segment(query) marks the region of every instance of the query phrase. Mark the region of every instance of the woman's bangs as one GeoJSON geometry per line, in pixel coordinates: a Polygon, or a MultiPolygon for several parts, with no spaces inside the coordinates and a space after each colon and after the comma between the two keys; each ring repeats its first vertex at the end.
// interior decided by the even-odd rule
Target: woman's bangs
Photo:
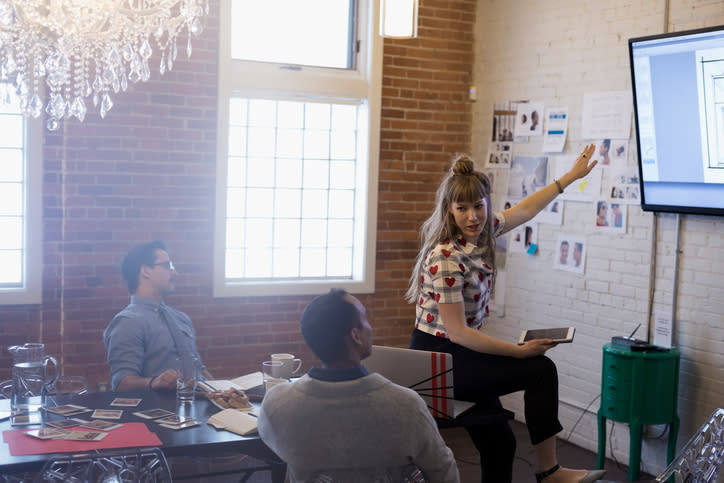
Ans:
{"type": "Polygon", "coordinates": [[[480,181],[470,175],[465,181],[466,182],[459,183],[454,187],[452,195],[452,201],[459,203],[472,203],[484,198],[486,198],[487,194],[482,183],[478,182],[480,181]]]}

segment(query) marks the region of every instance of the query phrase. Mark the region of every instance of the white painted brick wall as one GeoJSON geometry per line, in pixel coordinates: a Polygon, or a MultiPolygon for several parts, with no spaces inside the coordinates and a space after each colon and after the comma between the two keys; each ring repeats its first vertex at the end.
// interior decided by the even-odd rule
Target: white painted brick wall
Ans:
{"type": "MultiPolygon", "coordinates": [[[[627,334],[641,322],[637,336],[646,338],[650,283],[655,283],[653,310],[672,313],[676,228],[676,215],[661,214],[658,221],[655,280],[650,280],[652,230],[655,216],[633,205],[629,208],[627,234],[593,233],[587,226],[593,211],[591,204],[566,202],[563,226],[539,225],[539,254],[508,254],[506,262],[507,279],[505,317],[492,316],[488,331],[510,341],[524,328],[540,325],[576,325],[576,342],[548,352],[558,365],[560,377],[560,417],[565,429],[559,436],[596,452],[597,446],[596,412],[600,403],[601,347],[615,335],[627,334]],[[559,233],[584,236],[588,245],[585,275],[553,271],[554,245],[559,233]]],[[[473,72],[479,100],[474,104],[473,155],[482,161],[487,153],[493,102],[521,99],[545,102],[546,106],[568,106],[569,128],[566,153],[577,153],[589,140],[581,139],[581,114],[583,94],[594,91],[629,90],[631,85],[627,41],[632,37],[665,32],[665,6],[669,6],[669,31],[675,31],[724,24],[724,0],[611,0],[604,2],[576,0],[480,0],[476,28],[476,60],[473,72]]],[[[724,218],[685,215],[681,217],[681,252],[675,316],[676,341],[682,353],[679,392],[680,429],[677,445],[683,445],[714,409],[724,405],[724,218]]],[[[642,451],[643,471],[655,474],[665,468],[666,437],[654,439],[663,429],[660,425],[649,430],[642,451]]],[[[627,424],[616,423],[606,454],[628,464],[629,441],[627,424]]],[[[541,138],[532,138],[528,144],[515,144],[516,154],[540,154],[541,138]]],[[[504,398],[504,404],[523,420],[522,396],[518,394],[504,398]]],[[[629,166],[636,166],[633,127],[629,147],[629,166]]]]}

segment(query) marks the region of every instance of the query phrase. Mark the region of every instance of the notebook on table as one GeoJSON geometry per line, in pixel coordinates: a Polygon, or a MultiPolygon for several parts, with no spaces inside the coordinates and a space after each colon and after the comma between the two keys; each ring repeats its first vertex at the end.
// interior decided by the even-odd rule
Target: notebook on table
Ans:
{"type": "Polygon", "coordinates": [[[370,356],[361,362],[369,372],[376,372],[397,384],[414,390],[425,400],[434,418],[456,418],[473,406],[473,402],[455,400],[453,388],[453,361],[452,354],[374,345],[370,356]]]}

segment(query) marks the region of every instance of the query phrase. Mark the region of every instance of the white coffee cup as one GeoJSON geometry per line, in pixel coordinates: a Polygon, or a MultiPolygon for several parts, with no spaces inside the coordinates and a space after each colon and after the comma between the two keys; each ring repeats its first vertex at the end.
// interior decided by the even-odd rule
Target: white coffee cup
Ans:
{"type": "Polygon", "coordinates": [[[284,353],[279,353],[277,354],[271,354],[271,360],[273,361],[282,362],[282,367],[277,370],[275,377],[289,379],[300,370],[302,363],[301,359],[297,358],[292,354],[284,353]]]}

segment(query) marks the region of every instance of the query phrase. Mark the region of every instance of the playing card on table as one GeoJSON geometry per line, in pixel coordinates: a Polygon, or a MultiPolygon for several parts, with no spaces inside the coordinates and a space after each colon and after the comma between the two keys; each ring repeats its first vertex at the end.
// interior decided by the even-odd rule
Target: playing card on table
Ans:
{"type": "Polygon", "coordinates": [[[175,414],[174,415],[168,416],[155,420],[156,423],[172,425],[179,425],[185,423],[189,421],[193,421],[193,418],[189,417],[181,417],[175,414]]]}
{"type": "Polygon", "coordinates": [[[120,423],[116,423],[108,421],[100,420],[94,420],[80,425],[85,428],[106,431],[108,431],[119,428],[123,425],[120,423]]]}
{"type": "Polygon", "coordinates": [[[90,409],[82,406],[69,404],[46,409],[52,413],[61,415],[68,416],[90,411],[90,409]]]}
{"type": "Polygon", "coordinates": [[[160,424],[160,426],[170,429],[178,430],[187,428],[199,425],[200,423],[197,421],[192,420],[188,420],[180,424],[160,424]]]}
{"type": "Polygon", "coordinates": [[[78,420],[71,418],[67,419],[52,421],[47,421],[46,424],[53,427],[58,428],[62,428],[60,429],[67,428],[77,426],[81,424],[86,421],[78,420]]]}
{"type": "Polygon", "coordinates": [[[115,398],[110,404],[111,406],[134,407],[138,406],[142,400],[141,398],[115,398]]]}
{"type": "Polygon", "coordinates": [[[58,439],[62,438],[70,433],[64,429],[54,428],[41,428],[39,429],[31,430],[24,433],[35,438],[46,440],[47,439],[58,439]]]}
{"type": "Polygon", "coordinates": [[[156,408],[158,409],[151,409],[132,413],[135,415],[142,418],[147,419],[156,419],[169,416],[176,415],[172,412],[164,409],[156,408]]]}
{"type": "Polygon", "coordinates": [[[91,417],[93,418],[114,419],[120,419],[122,415],[123,411],[121,410],[116,410],[96,409],[93,413],[91,417]]]}
{"type": "Polygon", "coordinates": [[[109,433],[101,432],[79,431],[72,431],[62,437],[67,440],[80,441],[99,441],[103,439],[109,433]]]}

